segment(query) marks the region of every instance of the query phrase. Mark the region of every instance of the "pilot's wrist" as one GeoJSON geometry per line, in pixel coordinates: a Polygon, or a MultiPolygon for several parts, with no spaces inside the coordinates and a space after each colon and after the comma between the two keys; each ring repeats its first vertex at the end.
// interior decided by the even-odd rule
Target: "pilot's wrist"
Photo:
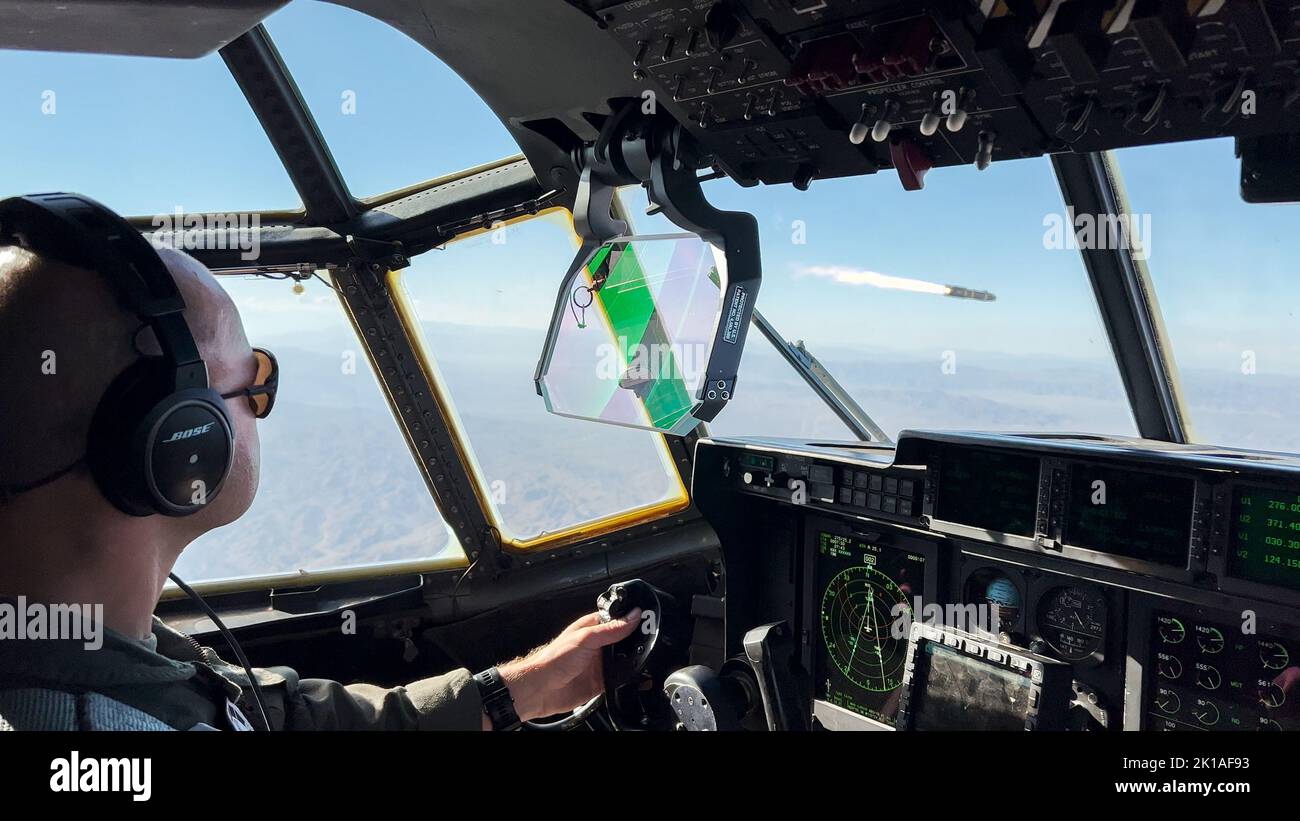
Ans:
{"type": "Polygon", "coordinates": [[[506,685],[514,702],[515,710],[521,721],[533,720],[549,715],[544,710],[542,700],[543,688],[536,686],[537,669],[527,663],[526,659],[518,659],[498,666],[498,671],[506,685]]]}
{"type": "Polygon", "coordinates": [[[482,704],[481,711],[482,715],[481,726],[482,730],[510,730],[517,729],[525,718],[521,718],[515,702],[510,682],[502,673],[501,668],[493,667],[474,675],[473,678],[479,689],[482,704]]]}

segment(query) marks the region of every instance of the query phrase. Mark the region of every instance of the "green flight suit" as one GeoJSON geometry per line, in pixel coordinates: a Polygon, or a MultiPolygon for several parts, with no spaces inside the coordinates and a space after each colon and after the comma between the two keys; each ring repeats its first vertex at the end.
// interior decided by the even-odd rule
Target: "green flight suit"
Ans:
{"type": "MultiPolygon", "coordinates": [[[[212,648],[204,647],[155,618],[150,640],[136,640],[104,628],[102,648],[89,650],[79,640],[0,640],[0,689],[13,691],[33,688],[76,693],[97,693],[153,716],[174,729],[231,728],[227,715],[227,699],[235,703],[254,726],[261,730],[261,721],[243,668],[226,663],[212,648]]],[[[462,669],[400,687],[389,688],[300,677],[288,667],[254,668],[267,703],[267,715],[274,730],[482,730],[483,709],[478,689],[468,670],[462,669]]]]}

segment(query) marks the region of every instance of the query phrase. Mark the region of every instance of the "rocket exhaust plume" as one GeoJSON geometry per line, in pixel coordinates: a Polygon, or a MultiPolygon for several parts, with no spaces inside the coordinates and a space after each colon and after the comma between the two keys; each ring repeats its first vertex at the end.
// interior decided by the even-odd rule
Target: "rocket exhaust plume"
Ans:
{"type": "Polygon", "coordinates": [[[916,279],[893,276],[867,270],[833,266],[804,266],[799,269],[799,274],[829,279],[842,284],[859,286],[866,285],[889,290],[899,290],[980,301],[995,301],[995,295],[987,291],[972,289],[960,286],[947,285],[916,279]]]}

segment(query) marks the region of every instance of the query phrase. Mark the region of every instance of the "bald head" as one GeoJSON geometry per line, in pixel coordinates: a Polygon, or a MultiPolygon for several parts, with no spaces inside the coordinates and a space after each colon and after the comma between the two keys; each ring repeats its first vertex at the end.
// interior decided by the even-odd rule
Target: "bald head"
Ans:
{"type": "MultiPolygon", "coordinates": [[[[86,454],[88,433],[96,407],[111,382],[143,354],[159,353],[151,330],[119,304],[115,290],[102,274],[41,257],[14,246],[0,247],[0,349],[6,352],[0,363],[0,452],[0,485],[23,485],[47,477],[81,460],[86,454]]],[[[209,383],[223,394],[249,385],[256,366],[232,299],[203,265],[182,252],[163,248],[159,252],[186,302],[185,318],[209,370],[209,383]]],[[[237,402],[230,406],[237,438],[256,438],[250,415],[237,402]]]]}

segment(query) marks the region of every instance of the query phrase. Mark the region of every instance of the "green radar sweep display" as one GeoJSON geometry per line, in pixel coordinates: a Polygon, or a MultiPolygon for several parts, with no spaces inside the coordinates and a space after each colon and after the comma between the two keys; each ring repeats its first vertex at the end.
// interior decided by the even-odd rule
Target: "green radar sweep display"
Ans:
{"type": "Polygon", "coordinates": [[[818,697],[834,705],[892,726],[898,710],[898,691],[902,682],[908,646],[908,633],[917,601],[924,595],[925,556],[845,535],[822,531],[818,535],[817,577],[820,594],[819,621],[821,651],[816,661],[818,697]]]}

